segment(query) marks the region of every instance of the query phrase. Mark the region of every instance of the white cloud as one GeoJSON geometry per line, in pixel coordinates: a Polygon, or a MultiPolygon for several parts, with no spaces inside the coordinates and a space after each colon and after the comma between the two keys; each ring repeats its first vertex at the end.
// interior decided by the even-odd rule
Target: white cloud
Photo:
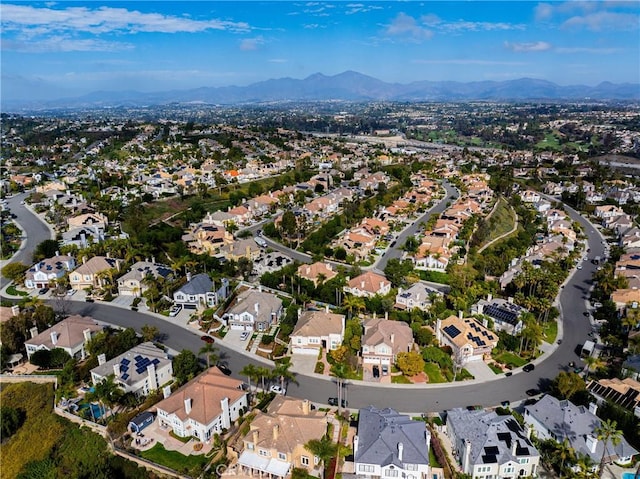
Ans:
{"type": "Polygon", "coordinates": [[[580,29],[585,28],[592,31],[613,30],[635,30],[640,28],[640,3],[631,1],[613,1],[573,1],[554,3],[541,3],[536,6],[534,11],[536,20],[549,22],[555,19],[561,21],[561,27],[569,29],[580,29]]]}
{"type": "Polygon", "coordinates": [[[271,63],[287,63],[288,61],[289,60],[279,58],[275,58],[273,59],[269,59],[268,62],[271,63]]]}
{"type": "Polygon", "coordinates": [[[64,52],[79,51],[116,51],[129,50],[134,48],[132,44],[120,42],[112,42],[93,39],[77,39],[59,35],[47,37],[46,41],[29,41],[6,39],[1,40],[1,49],[7,51],[14,51],[28,53],[64,52]]]}
{"type": "Polygon", "coordinates": [[[216,19],[204,20],[195,20],[184,17],[173,16],[156,13],[143,13],[139,11],[123,8],[101,7],[93,9],[85,7],[68,7],[63,9],[41,8],[25,5],[2,4],[0,8],[4,30],[26,32],[32,28],[36,34],[42,34],[46,32],[85,32],[97,34],[112,32],[127,32],[131,33],[142,32],[174,33],[179,32],[197,32],[209,30],[226,30],[240,32],[245,32],[251,29],[247,23],[225,21],[216,19]]]}
{"type": "Polygon", "coordinates": [[[620,51],[620,49],[614,48],[601,48],[579,47],[559,47],[554,50],[558,53],[565,54],[583,53],[592,54],[612,54],[620,51]]]}
{"type": "Polygon", "coordinates": [[[419,25],[416,19],[402,12],[397,15],[387,27],[385,32],[389,35],[408,38],[416,41],[427,40],[433,37],[433,32],[419,25]]]}
{"type": "Polygon", "coordinates": [[[509,42],[505,42],[504,45],[506,48],[515,52],[533,52],[548,51],[553,47],[550,43],[542,41],[536,41],[538,42],[513,43],[509,42]]]}
{"type": "Polygon", "coordinates": [[[374,10],[379,10],[383,8],[383,7],[377,5],[371,4],[351,3],[346,5],[347,9],[344,13],[348,15],[360,13],[365,13],[374,10]]]}
{"type": "Polygon", "coordinates": [[[602,11],[580,16],[574,16],[568,19],[562,24],[562,28],[570,29],[577,28],[575,29],[585,28],[592,31],[613,30],[636,30],[640,28],[640,16],[629,13],[619,13],[602,11]]]}
{"type": "Polygon", "coordinates": [[[265,43],[263,37],[259,36],[259,37],[245,39],[241,40],[240,45],[240,50],[246,51],[250,51],[257,50],[261,45],[265,43]]]}

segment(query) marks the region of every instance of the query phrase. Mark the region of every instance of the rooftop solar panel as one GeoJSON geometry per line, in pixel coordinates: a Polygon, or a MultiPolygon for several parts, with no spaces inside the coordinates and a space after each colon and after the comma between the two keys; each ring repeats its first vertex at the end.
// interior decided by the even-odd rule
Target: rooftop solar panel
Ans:
{"type": "Polygon", "coordinates": [[[461,334],[460,330],[455,326],[453,325],[448,325],[450,326],[446,326],[443,330],[452,338],[454,338],[461,334]]]}
{"type": "Polygon", "coordinates": [[[127,380],[129,378],[129,374],[126,374],[126,373],[122,375],[122,379],[125,380],[127,380]]]}

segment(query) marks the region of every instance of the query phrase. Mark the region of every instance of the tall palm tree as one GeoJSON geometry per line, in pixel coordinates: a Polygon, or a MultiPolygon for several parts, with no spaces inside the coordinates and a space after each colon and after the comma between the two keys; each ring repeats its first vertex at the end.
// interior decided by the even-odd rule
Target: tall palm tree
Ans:
{"type": "Polygon", "coordinates": [[[603,441],[603,451],[599,466],[598,477],[601,478],[604,472],[604,467],[606,455],[608,451],[608,444],[611,443],[614,447],[620,443],[623,437],[622,431],[617,429],[617,422],[613,420],[608,419],[595,429],[597,439],[603,441]]]}
{"type": "Polygon", "coordinates": [[[98,383],[94,387],[94,392],[88,394],[88,400],[97,400],[101,406],[105,418],[106,420],[106,412],[105,405],[108,406],[109,410],[115,405],[118,399],[125,393],[115,381],[115,375],[111,374],[98,383]]]}
{"type": "MultiPolygon", "coordinates": [[[[338,449],[338,445],[332,441],[333,440],[326,435],[319,440],[317,439],[312,439],[305,444],[304,447],[315,456],[319,458],[322,464],[326,466],[332,457],[336,455],[338,449]]],[[[322,477],[324,477],[324,466],[322,469],[322,477]]]]}
{"type": "Polygon", "coordinates": [[[565,465],[567,460],[571,461],[575,460],[575,455],[574,451],[571,447],[569,442],[567,438],[565,437],[562,443],[559,443],[556,450],[557,457],[561,460],[559,473],[560,472],[561,476],[564,472],[565,465]]]}
{"type": "Polygon", "coordinates": [[[266,367],[257,367],[257,373],[259,378],[260,378],[262,385],[262,390],[265,391],[265,380],[270,380],[272,376],[272,370],[266,367]]]}
{"type": "Polygon", "coordinates": [[[354,311],[358,312],[365,309],[365,304],[363,299],[359,297],[351,295],[349,295],[344,298],[342,306],[348,310],[349,314],[349,319],[354,311]]]}
{"type": "Polygon", "coordinates": [[[605,364],[603,360],[598,357],[594,356],[589,356],[584,359],[586,365],[585,372],[585,377],[588,377],[589,372],[594,371],[600,370],[600,369],[604,368],[605,364]]]}
{"type": "Polygon", "coordinates": [[[203,354],[205,357],[207,365],[207,369],[209,369],[211,362],[216,363],[220,358],[217,348],[211,343],[205,343],[205,345],[199,350],[199,354],[203,354]]]}
{"type": "Polygon", "coordinates": [[[255,379],[257,383],[257,379],[259,376],[258,371],[258,367],[253,364],[249,363],[250,364],[246,364],[240,372],[240,374],[247,377],[249,386],[249,389],[251,389],[251,379],[255,379]]]}
{"type": "Polygon", "coordinates": [[[343,387],[347,378],[348,372],[348,366],[344,363],[336,363],[332,366],[331,371],[336,378],[337,383],[338,387],[338,413],[340,413],[342,407],[343,395],[343,387]]]}
{"type": "Polygon", "coordinates": [[[292,382],[296,381],[295,377],[295,373],[288,370],[291,366],[290,358],[286,358],[288,359],[277,363],[272,375],[280,381],[280,386],[284,391],[285,387],[285,383],[292,382]]]}

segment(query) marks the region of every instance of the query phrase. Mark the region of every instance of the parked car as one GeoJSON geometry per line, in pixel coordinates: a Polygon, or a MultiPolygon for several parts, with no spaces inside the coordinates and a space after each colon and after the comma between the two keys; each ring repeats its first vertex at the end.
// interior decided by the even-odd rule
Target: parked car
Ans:
{"type": "Polygon", "coordinates": [[[50,289],[46,287],[41,289],[38,292],[38,294],[42,295],[46,294],[49,290],[50,289]]]}
{"type": "Polygon", "coordinates": [[[535,396],[541,393],[540,392],[538,389],[532,388],[527,390],[526,393],[529,396],[535,396]]]}
{"type": "Polygon", "coordinates": [[[245,341],[250,336],[250,332],[248,331],[243,331],[240,336],[240,340],[245,341]]]}
{"type": "MultiPolygon", "coordinates": [[[[328,400],[328,404],[331,406],[338,406],[338,398],[336,397],[329,397],[328,400]]],[[[342,399],[341,403],[341,407],[343,408],[347,408],[348,406],[348,401],[347,401],[344,399],[342,399]]]]}
{"type": "Polygon", "coordinates": [[[530,372],[534,370],[535,369],[535,365],[531,363],[529,363],[525,365],[524,364],[523,371],[528,372],[530,372]]]}
{"type": "Polygon", "coordinates": [[[69,296],[73,296],[76,292],[76,290],[74,289],[69,289],[71,290],[67,290],[66,295],[69,296]]]}
{"type": "Polygon", "coordinates": [[[283,389],[280,385],[274,384],[269,388],[269,391],[274,393],[279,394],[285,395],[286,393],[286,389],[283,389]]]}
{"type": "Polygon", "coordinates": [[[231,375],[232,371],[225,365],[221,363],[217,363],[216,366],[222,373],[228,376],[231,375]]]}
{"type": "Polygon", "coordinates": [[[201,335],[201,340],[203,340],[203,341],[211,344],[215,342],[214,338],[211,338],[213,337],[207,335],[203,335],[202,337],[201,335]]]}
{"type": "Polygon", "coordinates": [[[172,306],[169,312],[169,316],[171,317],[175,317],[182,309],[182,305],[178,305],[180,304],[172,306]]]}

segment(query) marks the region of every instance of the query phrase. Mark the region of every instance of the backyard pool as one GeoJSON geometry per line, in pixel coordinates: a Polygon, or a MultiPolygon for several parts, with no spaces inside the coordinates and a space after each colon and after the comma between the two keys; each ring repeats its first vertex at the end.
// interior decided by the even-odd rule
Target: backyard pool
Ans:
{"type": "Polygon", "coordinates": [[[98,404],[88,403],[84,403],[79,406],[78,414],[81,410],[88,409],[90,406],[92,410],[93,411],[88,413],[90,417],[94,417],[92,418],[98,419],[102,416],[102,412],[101,408],[98,404]]]}
{"type": "Polygon", "coordinates": [[[635,479],[636,475],[635,476],[635,472],[625,472],[622,477],[622,479],[635,479]]]}

